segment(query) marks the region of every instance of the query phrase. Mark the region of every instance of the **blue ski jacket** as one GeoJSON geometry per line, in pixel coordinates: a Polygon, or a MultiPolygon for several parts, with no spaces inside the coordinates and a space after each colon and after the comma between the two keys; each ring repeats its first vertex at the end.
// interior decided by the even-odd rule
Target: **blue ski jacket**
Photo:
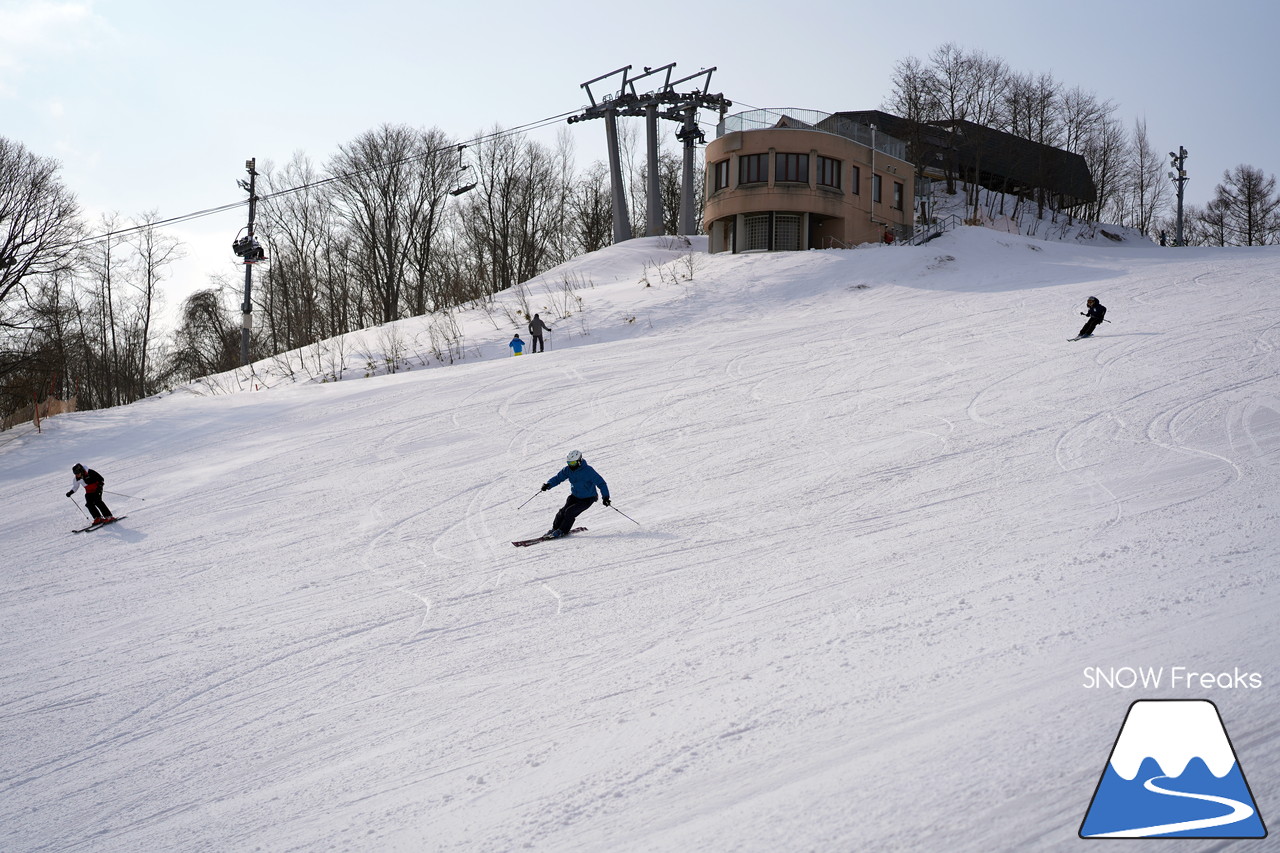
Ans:
{"type": "Polygon", "coordinates": [[[605,498],[610,497],[607,482],[584,460],[581,464],[574,468],[566,466],[558,473],[546,482],[549,486],[555,487],[566,479],[570,481],[572,495],[579,498],[597,498],[597,486],[600,491],[600,495],[605,498]]]}

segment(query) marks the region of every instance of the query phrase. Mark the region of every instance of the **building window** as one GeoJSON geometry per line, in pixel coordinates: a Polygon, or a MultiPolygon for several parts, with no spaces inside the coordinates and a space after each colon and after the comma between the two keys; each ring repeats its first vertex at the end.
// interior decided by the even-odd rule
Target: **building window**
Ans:
{"type": "Polygon", "coordinates": [[[759,214],[744,216],[745,238],[742,251],[767,251],[769,247],[770,213],[759,214]]]}
{"type": "Polygon", "coordinates": [[[776,213],[774,217],[774,240],[772,248],[776,251],[797,251],[801,249],[800,237],[802,216],[795,214],[790,214],[776,213]]]}
{"type": "Polygon", "coordinates": [[[730,160],[726,159],[713,164],[713,193],[726,188],[729,186],[730,164],[730,160]]]}
{"type": "Polygon", "coordinates": [[[875,203],[881,203],[882,199],[882,181],[881,176],[877,174],[873,174],[872,179],[872,201],[875,203]]]}
{"type": "Polygon", "coordinates": [[[776,160],[775,182],[809,183],[809,154],[777,153],[776,160]]]}
{"type": "Polygon", "coordinates": [[[841,187],[842,162],[838,160],[819,155],[817,159],[817,185],[838,189],[841,187]]]}
{"type": "Polygon", "coordinates": [[[856,165],[852,166],[851,189],[852,194],[860,195],[860,167],[856,165]]]}
{"type": "Polygon", "coordinates": [[[739,156],[739,184],[758,183],[768,182],[768,154],[753,154],[739,156]]]}
{"type": "Polygon", "coordinates": [[[898,210],[902,210],[904,202],[904,185],[900,182],[895,181],[893,187],[893,207],[898,210]]]}

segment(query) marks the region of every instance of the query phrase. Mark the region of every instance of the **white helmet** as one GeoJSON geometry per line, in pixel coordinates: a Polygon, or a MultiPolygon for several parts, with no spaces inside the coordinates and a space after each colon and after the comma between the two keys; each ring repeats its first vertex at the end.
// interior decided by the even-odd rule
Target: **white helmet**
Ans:
{"type": "Polygon", "coordinates": [[[577,450],[572,450],[567,454],[566,463],[571,466],[578,464],[582,461],[582,454],[577,450]]]}

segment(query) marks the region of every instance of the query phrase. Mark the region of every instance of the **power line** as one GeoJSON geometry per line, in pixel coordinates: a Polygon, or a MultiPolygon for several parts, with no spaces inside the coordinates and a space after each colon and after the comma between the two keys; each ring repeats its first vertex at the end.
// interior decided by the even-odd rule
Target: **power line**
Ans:
{"type": "MultiPolygon", "coordinates": [[[[464,142],[439,147],[391,162],[375,164],[369,167],[259,196],[259,200],[288,195],[332,183],[427,159],[444,151],[483,143],[548,126],[575,114],[576,111],[548,117],[514,127],[475,137],[464,142]]],[[[126,236],[151,229],[175,225],[247,206],[249,199],[239,201],[162,220],[137,225],[75,240],[52,248],[70,248],[92,244],[126,236]]]]}

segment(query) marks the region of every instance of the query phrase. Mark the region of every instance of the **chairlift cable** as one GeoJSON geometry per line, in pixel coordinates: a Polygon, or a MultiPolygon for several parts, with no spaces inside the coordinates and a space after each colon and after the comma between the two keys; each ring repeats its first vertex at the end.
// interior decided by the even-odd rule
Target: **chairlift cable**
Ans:
{"type": "MultiPolygon", "coordinates": [[[[444,150],[475,145],[547,126],[577,113],[574,111],[548,117],[521,125],[478,136],[464,142],[451,144],[387,163],[377,164],[364,169],[329,177],[309,183],[257,196],[262,201],[275,197],[288,195],[330,183],[429,158],[444,150]]],[[[250,202],[247,198],[239,201],[162,220],[137,225],[82,238],[51,248],[66,248],[90,245],[144,231],[178,224],[244,207],[250,202]]]]}

